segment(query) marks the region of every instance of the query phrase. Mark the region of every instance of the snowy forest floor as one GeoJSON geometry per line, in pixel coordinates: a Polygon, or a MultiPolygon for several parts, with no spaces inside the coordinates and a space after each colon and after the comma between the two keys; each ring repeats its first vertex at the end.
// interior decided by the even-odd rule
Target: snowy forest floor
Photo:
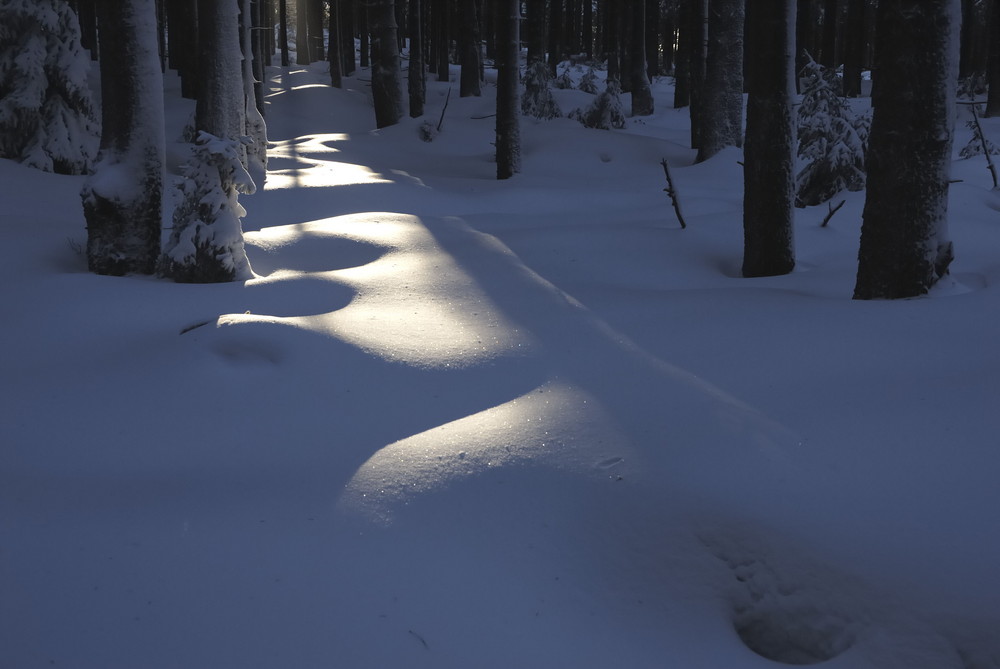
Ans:
{"type": "MultiPolygon", "coordinates": [[[[864,193],[853,193],[825,228],[826,206],[797,210],[797,271],[785,277],[742,279],[741,152],[734,148],[694,166],[686,110],[673,110],[670,79],[655,81],[656,113],[619,131],[588,130],[573,121],[522,119],[523,172],[509,181],[495,181],[492,84],[479,99],[451,96],[441,131],[428,143],[418,137],[422,119],[436,125],[450,84],[428,81],[427,116],[375,132],[366,70],[332,90],[323,64],[268,70],[269,172],[257,194],[243,197],[247,250],[256,279],[227,285],[179,285],[148,277],[106,278],[86,272],[80,178],[53,176],[1,160],[0,288],[4,310],[0,418],[0,668],[339,667],[343,668],[764,667],[822,662],[839,669],[1000,668],[1000,411],[1000,202],[981,157],[955,163],[949,218],[956,249],[953,278],[927,298],[893,302],[851,301],[864,193]],[[672,164],[689,228],[680,230],[665,192],[660,158],[672,164]]],[[[167,77],[171,172],[185,159],[179,133],[192,108],[167,77]]],[[[588,102],[588,93],[555,91],[565,113],[588,102]]],[[[985,120],[988,135],[1000,136],[1000,121],[985,120]]],[[[955,155],[969,133],[959,121],[955,155]]]]}

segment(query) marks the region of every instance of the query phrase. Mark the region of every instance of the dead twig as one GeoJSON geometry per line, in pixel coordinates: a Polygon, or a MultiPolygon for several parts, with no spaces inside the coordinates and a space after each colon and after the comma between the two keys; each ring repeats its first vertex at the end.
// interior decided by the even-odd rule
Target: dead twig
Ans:
{"type": "Polygon", "coordinates": [[[827,227],[827,225],[830,220],[835,214],[846,202],[846,200],[842,200],[834,207],[832,204],[828,203],[829,211],[827,215],[824,218],[820,226],[821,227],[827,227]]]}
{"type": "Polygon", "coordinates": [[[687,227],[682,214],[678,196],[671,176],[666,158],[662,158],[661,162],[665,175],[667,187],[663,189],[671,199],[676,216],[683,230],[687,227]]]}
{"type": "Polygon", "coordinates": [[[445,103],[440,116],[439,122],[436,129],[439,133],[442,127],[444,116],[450,99],[451,87],[449,87],[446,97],[445,103]]]}
{"type": "Polygon", "coordinates": [[[996,168],[993,162],[988,144],[984,133],[980,123],[976,105],[974,104],[970,106],[977,134],[981,144],[983,152],[987,162],[987,166],[991,174],[993,183],[993,189],[998,190],[998,177],[996,168]]]}

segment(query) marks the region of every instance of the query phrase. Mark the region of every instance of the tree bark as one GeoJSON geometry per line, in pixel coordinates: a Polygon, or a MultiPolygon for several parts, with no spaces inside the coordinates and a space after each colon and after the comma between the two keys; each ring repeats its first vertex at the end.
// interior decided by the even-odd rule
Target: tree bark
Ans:
{"type": "Polygon", "coordinates": [[[793,244],[795,139],[792,99],[794,58],[789,40],[790,20],[794,22],[795,0],[751,0],[747,5],[746,26],[749,58],[748,69],[747,129],[744,156],[744,251],[742,272],[745,277],[775,276],[791,272],[795,265],[793,244]]]}
{"type": "Polygon", "coordinates": [[[340,8],[341,0],[329,0],[329,11],[328,32],[329,36],[328,59],[330,68],[331,86],[338,88],[343,88],[343,57],[342,34],[340,23],[340,8]]]}
{"type": "Polygon", "coordinates": [[[708,45],[706,59],[705,81],[703,87],[701,106],[701,123],[697,162],[701,162],[710,158],[726,147],[742,145],[743,87],[743,34],[744,6],[742,0],[709,0],[708,45]]]}
{"type": "Polygon", "coordinates": [[[279,17],[281,26],[278,40],[281,53],[281,64],[284,68],[290,66],[290,52],[288,39],[287,20],[287,0],[279,0],[279,17]]]}
{"type": "Polygon", "coordinates": [[[87,227],[87,258],[90,271],[104,275],[149,274],[154,273],[159,255],[165,146],[163,120],[162,75],[157,51],[153,0],[99,0],[96,9],[100,32],[102,100],[102,133],[99,153],[93,174],[85,180],[81,195],[87,227]]]}
{"type": "Polygon", "coordinates": [[[843,94],[847,97],[859,97],[861,93],[862,72],[865,53],[865,0],[848,0],[848,8],[844,55],[843,94]]]}
{"type": "Polygon", "coordinates": [[[309,0],[297,0],[296,7],[296,64],[304,65],[312,62],[310,51],[309,28],[309,19],[308,21],[309,10],[308,6],[309,0]]]}
{"type": "Polygon", "coordinates": [[[645,5],[642,1],[634,5],[632,16],[632,36],[630,65],[631,69],[631,89],[632,111],[633,116],[645,116],[652,115],[654,110],[654,102],[651,90],[650,81],[647,75],[646,50],[646,26],[645,5]]]}
{"type": "Polygon", "coordinates": [[[519,120],[520,112],[519,79],[519,27],[520,21],[519,0],[497,0],[497,53],[498,57],[496,139],[497,179],[507,179],[520,171],[520,137],[519,120]]]}
{"type": "Polygon", "coordinates": [[[409,113],[410,117],[414,118],[423,117],[426,94],[425,67],[424,62],[422,14],[421,0],[409,0],[410,61],[408,75],[409,113]]]}
{"type": "Polygon", "coordinates": [[[983,116],[988,117],[1000,116],[1000,0],[992,0],[989,10],[989,24],[988,28],[989,42],[989,57],[987,67],[988,95],[985,110],[983,116]]]}
{"type": "Polygon", "coordinates": [[[838,33],[837,27],[839,4],[838,0],[825,0],[824,7],[822,29],[822,42],[818,62],[828,68],[833,69],[838,68],[839,62],[836,46],[838,33]]]}
{"type": "Polygon", "coordinates": [[[957,60],[956,45],[958,26],[954,24],[959,0],[880,0],[877,12],[876,68],[880,75],[873,99],[874,110],[868,156],[868,172],[855,299],[894,299],[924,295],[947,271],[954,253],[947,231],[947,202],[949,186],[957,60]]]}
{"type": "Polygon", "coordinates": [[[372,30],[372,88],[377,128],[381,128],[396,124],[403,115],[400,63],[398,47],[394,0],[374,0],[370,6],[369,14],[372,30]]]}
{"type": "Polygon", "coordinates": [[[691,148],[696,149],[700,148],[702,139],[704,92],[706,73],[707,17],[707,0],[686,0],[688,9],[689,41],[688,63],[689,79],[689,112],[691,132],[691,148]]]}
{"type": "Polygon", "coordinates": [[[462,4],[463,35],[461,40],[462,50],[460,80],[460,97],[480,96],[481,35],[477,4],[479,0],[461,0],[462,4]]]}

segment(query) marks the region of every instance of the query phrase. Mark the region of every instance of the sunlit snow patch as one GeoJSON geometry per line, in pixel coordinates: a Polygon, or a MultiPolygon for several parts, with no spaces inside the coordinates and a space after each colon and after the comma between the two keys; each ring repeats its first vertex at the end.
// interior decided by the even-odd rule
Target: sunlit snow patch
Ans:
{"type": "Polygon", "coordinates": [[[329,274],[354,288],[358,294],[350,306],[332,313],[301,320],[302,327],[332,334],[382,358],[425,367],[466,366],[503,355],[526,352],[531,348],[532,338],[507,320],[481,288],[438,244],[419,218],[397,213],[366,213],[335,218],[312,224],[326,226],[341,236],[389,249],[385,255],[366,265],[340,270],[329,274]]]}
{"type": "Polygon", "coordinates": [[[445,487],[452,481],[473,476],[493,468],[538,464],[579,471],[590,476],[621,476],[628,468],[625,439],[612,427],[613,423],[592,397],[577,388],[559,383],[551,383],[503,404],[396,442],[381,449],[359,468],[346,487],[338,505],[344,510],[385,522],[392,520],[393,511],[418,495],[445,487]]]}

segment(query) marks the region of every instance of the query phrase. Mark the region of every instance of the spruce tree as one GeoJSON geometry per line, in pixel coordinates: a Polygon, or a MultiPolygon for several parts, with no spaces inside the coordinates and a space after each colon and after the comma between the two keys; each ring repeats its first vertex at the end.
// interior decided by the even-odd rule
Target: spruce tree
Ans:
{"type": "Polygon", "coordinates": [[[4,0],[0,5],[0,158],[8,158],[42,170],[65,174],[84,174],[91,168],[98,147],[99,126],[87,79],[91,59],[82,48],[79,24],[76,15],[65,0],[4,0]]]}

